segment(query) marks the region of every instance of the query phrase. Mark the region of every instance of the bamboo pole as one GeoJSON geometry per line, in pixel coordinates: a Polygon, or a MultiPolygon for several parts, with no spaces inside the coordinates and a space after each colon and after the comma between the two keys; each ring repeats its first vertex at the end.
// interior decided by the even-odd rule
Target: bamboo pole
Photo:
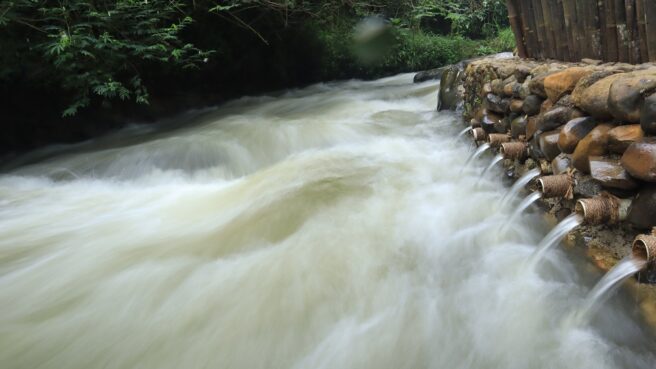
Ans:
{"type": "Polygon", "coordinates": [[[541,0],[531,0],[533,17],[535,21],[536,31],[539,47],[538,54],[541,59],[548,55],[548,46],[546,38],[546,31],[542,9],[541,0]]]}
{"type": "Polygon", "coordinates": [[[607,50],[607,54],[605,56],[605,60],[610,61],[615,61],[619,60],[617,31],[616,28],[617,26],[615,16],[615,0],[604,0],[605,13],[605,17],[606,27],[604,31],[604,35],[608,46],[607,50]]]}
{"type": "Polygon", "coordinates": [[[625,0],[625,9],[627,30],[626,34],[628,39],[628,58],[630,63],[639,63],[640,58],[637,40],[638,38],[637,26],[637,22],[635,8],[635,0],[625,0]]]}
{"type": "Polygon", "coordinates": [[[644,0],[636,0],[636,11],[638,34],[638,44],[640,52],[640,63],[648,62],[649,58],[647,43],[646,24],[644,0]]]}
{"type": "Polygon", "coordinates": [[[541,0],[540,3],[541,3],[542,15],[544,26],[545,51],[548,57],[558,59],[554,38],[553,32],[552,21],[552,16],[550,11],[550,7],[549,0],[541,0]]]}
{"type": "Polygon", "coordinates": [[[597,0],[588,0],[588,34],[591,39],[590,44],[590,51],[592,58],[597,59],[603,59],[602,46],[602,40],[601,42],[602,32],[600,26],[599,8],[597,0]]]}
{"type": "Polygon", "coordinates": [[[517,8],[514,0],[507,0],[508,16],[510,25],[515,37],[518,54],[521,58],[526,58],[528,54],[527,55],[525,39],[523,34],[520,20],[519,20],[517,8]]]}
{"type": "Polygon", "coordinates": [[[647,46],[649,57],[649,61],[656,62],[656,2],[652,0],[644,1],[645,15],[645,26],[647,38],[647,46]]]}
{"type": "Polygon", "coordinates": [[[576,9],[575,5],[574,0],[563,0],[562,4],[563,8],[563,16],[565,25],[565,29],[567,36],[567,45],[568,43],[570,61],[576,61],[580,60],[580,51],[577,45],[577,40],[575,36],[576,32],[576,9]]]}
{"type": "Polygon", "coordinates": [[[615,8],[614,10],[616,21],[617,28],[616,26],[618,41],[618,60],[622,62],[629,62],[629,36],[627,30],[626,19],[626,15],[625,0],[615,0],[615,8]]]}
{"type": "Polygon", "coordinates": [[[526,44],[526,50],[528,57],[534,58],[537,57],[537,50],[539,46],[537,40],[534,27],[532,23],[533,18],[530,12],[530,3],[524,3],[519,8],[521,16],[523,33],[526,44]]]}
{"type": "Polygon", "coordinates": [[[569,53],[566,30],[564,19],[563,9],[562,4],[563,0],[552,0],[552,6],[553,4],[552,12],[554,20],[554,27],[557,52],[559,59],[567,61],[571,61],[569,53]]]}

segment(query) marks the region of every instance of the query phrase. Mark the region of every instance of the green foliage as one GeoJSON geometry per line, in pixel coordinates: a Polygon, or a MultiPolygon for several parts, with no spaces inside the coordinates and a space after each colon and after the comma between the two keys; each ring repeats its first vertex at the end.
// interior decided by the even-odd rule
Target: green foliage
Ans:
{"type": "Polygon", "coordinates": [[[72,92],[73,100],[63,112],[64,116],[74,115],[79,109],[88,105],[94,96],[104,100],[115,99],[125,100],[130,99],[138,103],[148,103],[148,91],[141,78],[142,70],[154,64],[165,64],[180,68],[193,68],[200,64],[210,53],[180,40],[180,32],[192,23],[192,19],[179,10],[185,5],[178,1],[159,0],[141,1],[136,0],[94,1],[70,0],[46,1],[22,0],[5,2],[0,7],[0,24],[15,32],[18,26],[23,26],[21,35],[29,39],[29,45],[21,51],[50,65],[50,73],[47,77],[54,80],[62,90],[72,92]]]}

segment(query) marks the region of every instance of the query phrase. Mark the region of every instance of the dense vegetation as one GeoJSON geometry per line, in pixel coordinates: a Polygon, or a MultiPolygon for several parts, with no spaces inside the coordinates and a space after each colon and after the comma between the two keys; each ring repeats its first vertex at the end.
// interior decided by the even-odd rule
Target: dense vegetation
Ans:
{"type": "Polygon", "coordinates": [[[513,36],[507,29],[504,0],[418,0],[413,2],[402,0],[341,0],[321,1],[307,0],[6,0],[0,3],[1,54],[0,85],[8,135],[0,143],[6,148],[23,148],[54,140],[76,140],[92,135],[130,117],[142,119],[176,111],[184,107],[213,103],[229,97],[306,84],[322,80],[349,78],[371,78],[394,73],[433,68],[465,58],[513,48],[513,36]]]}

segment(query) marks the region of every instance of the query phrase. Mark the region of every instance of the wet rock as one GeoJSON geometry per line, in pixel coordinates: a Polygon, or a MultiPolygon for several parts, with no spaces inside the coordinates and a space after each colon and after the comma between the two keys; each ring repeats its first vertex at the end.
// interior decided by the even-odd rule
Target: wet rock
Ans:
{"type": "Polygon", "coordinates": [[[527,66],[523,65],[518,65],[514,71],[514,75],[516,79],[519,83],[523,83],[530,74],[532,69],[527,66]]]}
{"type": "Polygon", "coordinates": [[[580,79],[586,75],[591,73],[591,70],[587,68],[576,67],[572,67],[556,73],[551,74],[544,79],[544,89],[547,96],[552,102],[556,102],[564,95],[572,91],[580,79]]]}
{"type": "Polygon", "coordinates": [[[618,71],[612,70],[598,70],[600,71],[595,71],[581,78],[572,92],[571,96],[573,101],[576,105],[580,105],[582,100],[582,96],[585,90],[597,82],[607,77],[618,73],[618,71]]]}
{"type": "Polygon", "coordinates": [[[516,139],[520,136],[526,135],[526,128],[528,123],[528,119],[524,116],[522,116],[515,118],[511,123],[511,136],[516,139]]]}
{"type": "Polygon", "coordinates": [[[432,69],[424,71],[419,72],[414,76],[413,81],[414,83],[418,83],[427,81],[432,80],[436,80],[440,79],[442,74],[444,70],[444,68],[435,68],[437,69],[432,69]]]}
{"type": "Polygon", "coordinates": [[[519,99],[512,99],[510,103],[510,111],[513,112],[518,113],[523,112],[523,101],[519,99]]]}
{"type": "Polygon", "coordinates": [[[498,125],[501,120],[501,116],[492,112],[486,110],[483,115],[481,121],[481,126],[485,131],[487,133],[497,133],[495,125],[498,125]]]}
{"type": "Polygon", "coordinates": [[[576,109],[562,106],[551,109],[545,113],[539,118],[538,123],[538,129],[543,131],[552,130],[564,124],[573,119],[584,116],[582,112],[576,109]]]}
{"type": "Polygon", "coordinates": [[[656,186],[651,185],[643,188],[633,202],[627,218],[626,220],[635,226],[642,229],[649,229],[656,226],[656,186]]]}
{"type": "Polygon", "coordinates": [[[643,105],[641,111],[641,117],[640,122],[643,132],[650,135],[656,135],[656,93],[647,96],[644,100],[643,105]]]}
{"type": "Polygon", "coordinates": [[[491,85],[492,93],[493,93],[500,96],[501,95],[503,94],[504,86],[503,81],[500,79],[494,79],[496,80],[492,80],[490,84],[491,85]]]}
{"type": "Polygon", "coordinates": [[[614,74],[601,79],[581,92],[579,97],[573,95],[575,103],[581,108],[594,117],[600,120],[607,120],[612,118],[612,115],[609,109],[608,99],[610,87],[613,82],[618,79],[621,78],[622,74],[614,74]]]}
{"type": "Polygon", "coordinates": [[[591,176],[600,183],[603,187],[620,189],[625,190],[632,190],[638,187],[638,183],[634,179],[630,177],[626,170],[624,169],[619,160],[603,158],[604,157],[591,157],[589,161],[591,176]]]}
{"type": "Polygon", "coordinates": [[[602,191],[602,187],[600,183],[592,178],[587,176],[576,176],[578,177],[575,182],[574,190],[574,194],[582,197],[591,198],[599,195],[602,191]]]}
{"type": "Polygon", "coordinates": [[[650,137],[634,143],[629,146],[624,153],[621,160],[622,165],[628,172],[632,176],[639,179],[650,182],[656,182],[656,137],[650,137]]]}
{"type": "Polygon", "coordinates": [[[528,152],[530,157],[536,162],[536,167],[538,162],[539,164],[540,159],[544,158],[544,155],[541,150],[539,144],[539,139],[535,138],[537,139],[533,139],[528,142],[528,152]]]}
{"type": "Polygon", "coordinates": [[[644,99],[644,92],[656,90],[656,71],[647,70],[638,72],[628,73],[612,82],[608,97],[608,102],[610,113],[617,119],[628,122],[640,122],[640,111],[641,105],[644,99]]]}
{"type": "Polygon", "coordinates": [[[489,93],[492,93],[492,88],[490,83],[485,83],[482,88],[483,96],[489,93]]]}
{"type": "Polygon", "coordinates": [[[560,133],[557,129],[552,131],[545,132],[539,135],[539,144],[540,150],[546,159],[550,161],[560,154],[560,150],[558,147],[558,141],[560,133]]]}
{"type": "Polygon", "coordinates": [[[561,151],[569,154],[573,153],[578,144],[597,124],[596,120],[591,117],[581,117],[570,120],[568,123],[567,122],[561,131],[558,144],[561,151]]]}
{"type": "Polygon", "coordinates": [[[547,94],[545,90],[544,84],[545,80],[548,75],[545,75],[547,74],[535,77],[530,81],[529,85],[529,89],[531,93],[532,94],[537,95],[543,98],[548,98],[547,94]]]}
{"type": "Polygon", "coordinates": [[[537,131],[537,124],[538,118],[536,117],[529,117],[527,121],[526,130],[526,137],[527,139],[531,139],[537,131]]]}
{"type": "Polygon", "coordinates": [[[572,156],[572,163],[575,168],[580,171],[588,174],[590,173],[589,158],[593,156],[602,156],[606,154],[608,150],[608,133],[614,126],[610,124],[600,124],[590,131],[578,144],[572,156]]]}
{"type": "Polygon", "coordinates": [[[488,110],[499,113],[504,114],[508,110],[509,106],[509,100],[494,94],[487,94],[485,100],[485,105],[488,110]]]}
{"type": "Polygon", "coordinates": [[[609,151],[620,154],[624,153],[626,150],[632,143],[640,141],[645,137],[640,125],[637,124],[633,125],[629,125],[619,126],[609,131],[609,151]]]}
{"type": "Polygon", "coordinates": [[[552,171],[554,175],[565,173],[571,166],[571,156],[563,153],[561,153],[553,159],[551,163],[552,171]]]}
{"type": "Polygon", "coordinates": [[[536,95],[529,95],[524,99],[522,108],[525,114],[530,115],[535,115],[539,113],[543,100],[542,98],[536,95]]]}
{"type": "Polygon", "coordinates": [[[549,100],[544,100],[540,108],[540,113],[543,114],[549,111],[553,108],[554,104],[554,103],[549,100]]]}
{"type": "Polygon", "coordinates": [[[437,109],[438,111],[447,110],[457,110],[462,105],[463,97],[459,87],[461,81],[464,75],[463,71],[456,65],[452,65],[445,68],[442,74],[439,91],[437,109]]]}

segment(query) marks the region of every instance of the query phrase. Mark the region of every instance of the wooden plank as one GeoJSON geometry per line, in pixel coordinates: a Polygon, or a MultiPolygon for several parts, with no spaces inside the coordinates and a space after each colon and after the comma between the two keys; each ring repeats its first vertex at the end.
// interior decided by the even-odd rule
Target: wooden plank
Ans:
{"type": "Polygon", "coordinates": [[[656,62],[656,1],[649,0],[644,2],[645,16],[645,25],[647,40],[647,46],[649,57],[649,61],[656,62]]]}
{"type": "Polygon", "coordinates": [[[538,40],[539,46],[539,50],[538,52],[539,58],[543,58],[548,57],[548,46],[546,38],[546,31],[543,13],[542,8],[541,0],[531,0],[531,8],[535,22],[536,29],[536,33],[538,40]]]}
{"type": "Polygon", "coordinates": [[[515,37],[516,46],[518,51],[518,55],[522,58],[526,58],[527,56],[526,45],[522,30],[520,17],[519,16],[518,8],[515,3],[515,0],[507,0],[508,16],[510,25],[515,37]]]}
{"type": "Polygon", "coordinates": [[[591,57],[598,60],[603,58],[601,35],[602,34],[600,26],[599,8],[598,5],[597,0],[588,0],[588,26],[587,33],[590,38],[589,42],[590,46],[591,57]]]}
{"type": "Polygon", "coordinates": [[[530,3],[523,3],[519,9],[522,21],[522,27],[523,31],[524,39],[526,43],[526,51],[529,58],[537,58],[537,51],[539,47],[537,40],[533,23],[533,17],[530,11],[530,3]]]}
{"type": "Polygon", "coordinates": [[[636,0],[636,13],[638,33],[638,44],[640,55],[640,63],[648,62],[649,58],[647,43],[646,24],[644,0],[636,0]]]}
{"type": "Polygon", "coordinates": [[[558,59],[555,43],[552,22],[553,18],[551,14],[550,4],[550,0],[542,0],[540,1],[542,8],[542,17],[544,21],[544,34],[546,54],[550,58],[558,59]]]}

